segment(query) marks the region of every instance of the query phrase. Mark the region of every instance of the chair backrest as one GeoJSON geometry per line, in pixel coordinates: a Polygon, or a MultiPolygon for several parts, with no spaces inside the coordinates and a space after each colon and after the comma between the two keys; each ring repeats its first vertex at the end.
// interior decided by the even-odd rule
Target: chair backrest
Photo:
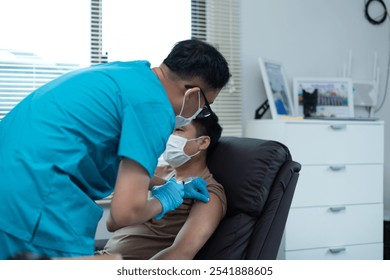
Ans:
{"type": "Polygon", "coordinates": [[[208,165],[215,178],[224,186],[227,199],[228,207],[226,215],[212,236],[198,253],[194,259],[276,259],[277,255],[301,167],[299,163],[293,161],[287,146],[275,141],[238,137],[222,137],[213,153],[209,156],[208,165]]]}

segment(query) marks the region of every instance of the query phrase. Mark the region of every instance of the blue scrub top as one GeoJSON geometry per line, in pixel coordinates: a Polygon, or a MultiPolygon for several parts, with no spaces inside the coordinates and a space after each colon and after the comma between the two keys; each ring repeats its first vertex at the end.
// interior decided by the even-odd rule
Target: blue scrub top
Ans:
{"type": "Polygon", "coordinates": [[[0,121],[0,230],[42,247],[82,254],[93,254],[94,238],[97,224],[102,214],[102,209],[93,201],[107,196],[113,191],[120,159],[126,157],[135,160],[146,169],[152,177],[158,158],[164,150],[167,139],[174,129],[175,119],[173,110],[163,86],[146,61],[112,62],[74,71],[57,78],[33,92],[28,96],[0,121]]]}

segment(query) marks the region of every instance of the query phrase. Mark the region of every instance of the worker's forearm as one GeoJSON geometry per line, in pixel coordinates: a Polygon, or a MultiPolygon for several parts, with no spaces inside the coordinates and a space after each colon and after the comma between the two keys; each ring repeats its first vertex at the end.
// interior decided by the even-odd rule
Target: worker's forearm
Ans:
{"type": "Polygon", "coordinates": [[[114,231],[120,228],[131,225],[136,224],[142,223],[152,218],[158,214],[162,212],[162,206],[159,200],[154,198],[149,198],[142,207],[136,207],[130,208],[126,214],[122,215],[122,213],[118,212],[119,210],[114,207],[112,209],[109,217],[106,223],[108,231],[114,231]]]}

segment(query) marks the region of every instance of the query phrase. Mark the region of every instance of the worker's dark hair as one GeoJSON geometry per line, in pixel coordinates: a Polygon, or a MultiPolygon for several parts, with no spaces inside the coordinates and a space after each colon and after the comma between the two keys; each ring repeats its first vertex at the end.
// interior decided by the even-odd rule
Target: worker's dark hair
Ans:
{"type": "Polygon", "coordinates": [[[170,53],[163,62],[168,68],[178,76],[183,79],[199,77],[213,89],[222,89],[228,82],[231,76],[227,62],[223,55],[214,47],[212,45],[200,40],[194,39],[186,40],[176,43],[170,53]]]}

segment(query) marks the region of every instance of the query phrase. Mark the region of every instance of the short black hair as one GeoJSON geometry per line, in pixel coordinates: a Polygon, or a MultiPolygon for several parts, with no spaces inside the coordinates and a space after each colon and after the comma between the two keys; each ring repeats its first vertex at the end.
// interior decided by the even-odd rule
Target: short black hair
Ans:
{"type": "Polygon", "coordinates": [[[163,62],[168,68],[182,79],[199,77],[213,89],[222,89],[228,82],[231,76],[229,70],[228,63],[222,54],[214,47],[210,44],[197,39],[190,39],[176,43],[169,54],[164,60],[163,62]]]}
{"type": "Polygon", "coordinates": [[[209,136],[210,138],[210,144],[207,150],[207,156],[209,156],[214,150],[221,136],[223,130],[221,126],[218,121],[219,121],[218,117],[217,116],[213,111],[208,117],[196,118],[192,120],[192,124],[195,126],[197,133],[196,137],[205,136],[209,136]]]}

